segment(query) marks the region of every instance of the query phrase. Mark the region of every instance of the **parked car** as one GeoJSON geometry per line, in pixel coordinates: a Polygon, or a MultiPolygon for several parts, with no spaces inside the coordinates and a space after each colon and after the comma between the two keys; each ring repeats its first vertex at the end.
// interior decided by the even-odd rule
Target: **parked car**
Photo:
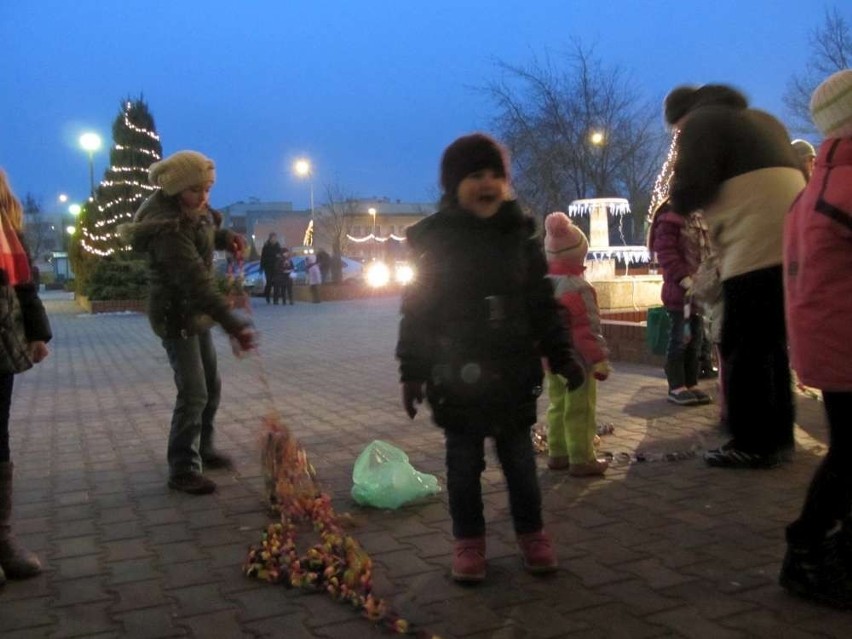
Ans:
{"type": "MultiPolygon", "coordinates": [[[[251,296],[261,296],[265,287],[265,277],[258,261],[251,261],[243,264],[242,273],[244,288],[251,296]]],[[[344,282],[355,282],[363,279],[363,266],[359,261],[343,257],[342,262],[342,273],[344,282]]],[[[290,257],[294,267],[292,278],[295,284],[305,284],[307,280],[307,269],[305,256],[290,257]]],[[[223,275],[227,273],[227,262],[224,258],[215,262],[216,271],[223,275]]]]}

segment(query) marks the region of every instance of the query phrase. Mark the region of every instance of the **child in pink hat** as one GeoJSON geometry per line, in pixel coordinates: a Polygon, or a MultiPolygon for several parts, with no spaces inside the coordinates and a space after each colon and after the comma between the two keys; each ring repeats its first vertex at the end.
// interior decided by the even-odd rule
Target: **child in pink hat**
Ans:
{"type": "Polygon", "coordinates": [[[609,353],[602,333],[595,290],[584,277],[584,263],[588,250],[588,239],[564,212],[554,212],[547,216],[545,223],[545,248],[548,265],[548,273],[554,285],[556,298],[567,311],[567,324],[578,359],[586,369],[586,382],[577,388],[569,391],[563,378],[551,371],[547,371],[546,378],[550,403],[547,412],[549,456],[548,467],[554,470],[567,469],[571,476],[588,476],[603,475],[609,463],[596,458],[593,442],[596,434],[596,380],[606,380],[611,370],[608,359],[609,353]]]}

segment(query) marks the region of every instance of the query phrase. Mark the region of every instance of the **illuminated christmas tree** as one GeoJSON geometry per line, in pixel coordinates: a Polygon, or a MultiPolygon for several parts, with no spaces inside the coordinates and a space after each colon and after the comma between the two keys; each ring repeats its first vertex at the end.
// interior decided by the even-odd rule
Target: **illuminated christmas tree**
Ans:
{"type": "Polygon", "coordinates": [[[162,148],[153,119],[142,97],[134,100],[126,99],[112,127],[113,145],[110,151],[110,163],[98,188],[94,202],[88,202],[80,219],[81,233],[79,241],[82,252],[98,257],[119,256],[131,249],[117,232],[117,227],[132,220],[134,214],[140,205],[156,188],[148,184],[148,169],[151,164],[161,159],[162,148]]]}

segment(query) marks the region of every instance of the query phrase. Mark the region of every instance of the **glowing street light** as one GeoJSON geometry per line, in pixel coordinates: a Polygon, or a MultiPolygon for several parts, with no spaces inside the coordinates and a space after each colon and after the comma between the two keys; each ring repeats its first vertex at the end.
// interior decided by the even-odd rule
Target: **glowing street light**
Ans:
{"type": "Polygon", "coordinates": [[[300,158],[295,161],[293,165],[293,170],[298,177],[309,179],[310,195],[310,221],[313,222],[314,212],[313,177],[313,170],[310,161],[304,158],[300,158]]]}
{"type": "Polygon", "coordinates": [[[64,203],[68,201],[68,197],[66,193],[62,193],[58,195],[58,200],[60,203],[64,203]]]}
{"type": "Polygon", "coordinates": [[[69,205],[68,210],[68,211],[72,216],[76,217],[80,215],[82,208],[79,204],[74,203],[74,204],[69,205]]]}
{"type": "Polygon", "coordinates": [[[375,260],[375,249],[377,240],[376,235],[376,219],[377,211],[374,207],[370,207],[368,210],[369,215],[372,217],[372,227],[371,258],[375,260]]]}
{"type": "Polygon", "coordinates": [[[605,141],[605,136],[604,131],[596,130],[591,132],[589,140],[595,146],[602,146],[605,141]]]}
{"type": "Polygon", "coordinates": [[[81,135],[79,139],[80,146],[88,153],[90,180],[90,196],[93,197],[95,192],[94,183],[93,154],[100,149],[102,144],[100,136],[97,134],[92,132],[88,132],[81,135]]]}

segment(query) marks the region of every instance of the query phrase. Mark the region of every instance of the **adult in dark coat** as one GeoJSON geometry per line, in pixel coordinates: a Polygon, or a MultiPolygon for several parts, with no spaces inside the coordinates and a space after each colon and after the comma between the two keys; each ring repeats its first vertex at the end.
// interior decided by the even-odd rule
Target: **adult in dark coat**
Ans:
{"type": "Polygon", "coordinates": [[[263,246],[261,252],[260,265],[261,269],[264,273],[265,280],[264,295],[268,305],[271,301],[271,295],[275,280],[279,254],[281,254],[282,248],[277,239],[277,233],[271,232],[263,246]]]}
{"type": "Polygon", "coordinates": [[[678,87],[665,99],[665,116],[668,124],[681,130],[669,194],[673,211],[683,216],[702,208],[719,262],[724,302],[721,349],[727,406],[727,423],[732,439],[722,447],[705,453],[705,461],[711,466],[750,468],[772,467],[788,459],[792,453],[794,412],[785,329],[782,272],[782,235],[786,212],[806,183],[785,127],[767,112],[749,108],[745,95],[725,85],[707,85],[700,87],[678,87]]]}

